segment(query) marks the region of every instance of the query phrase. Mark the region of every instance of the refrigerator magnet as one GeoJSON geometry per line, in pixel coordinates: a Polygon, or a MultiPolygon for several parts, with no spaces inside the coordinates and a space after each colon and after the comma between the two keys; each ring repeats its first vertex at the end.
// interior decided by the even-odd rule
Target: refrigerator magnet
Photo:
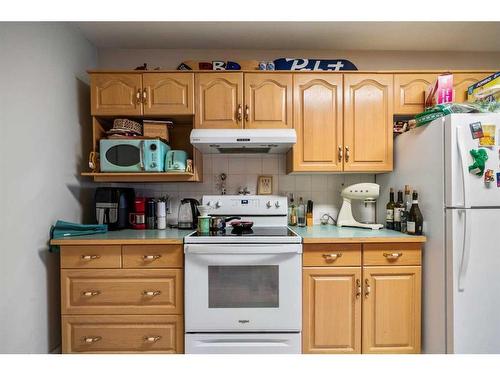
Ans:
{"type": "Polygon", "coordinates": [[[499,189],[500,187],[500,172],[497,172],[496,175],[496,184],[499,189]]]}
{"type": "Polygon", "coordinates": [[[495,138],[496,129],[496,125],[482,125],[483,132],[483,136],[479,139],[479,146],[486,147],[491,147],[495,146],[496,143],[495,138]]]}
{"type": "Polygon", "coordinates": [[[484,175],[484,180],[485,184],[489,185],[492,182],[494,182],[494,171],[490,169],[487,169],[484,175]]]}
{"type": "Polygon", "coordinates": [[[482,127],[481,122],[475,122],[470,124],[469,123],[471,133],[473,139],[477,139],[483,137],[483,131],[482,127]]]}

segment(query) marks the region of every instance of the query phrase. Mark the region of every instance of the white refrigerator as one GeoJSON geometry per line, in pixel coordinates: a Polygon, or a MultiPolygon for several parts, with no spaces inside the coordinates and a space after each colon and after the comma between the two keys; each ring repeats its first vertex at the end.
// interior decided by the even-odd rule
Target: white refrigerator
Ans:
{"type": "Polygon", "coordinates": [[[381,186],[381,194],[377,204],[378,222],[384,222],[385,206],[389,196],[389,188],[402,189],[407,184],[419,192],[419,205],[424,218],[424,232],[428,240],[423,249],[422,322],[422,348],[424,353],[500,353],[500,181],[500,153],[500,114],[452,114],[396,137],[394,143],[394,170],[390,173],[377,175],[376,180],[381,186]],[[486,184],[483,177],[469,173],[468,166],[474,163],[469,150],[483,148],[489,156],[485,167],[494,171],[494,181],[486,184]],[[470,125],[479,122],[485,134],[494,128],[494,147],[480,147],[480,139],[473,136],[470,125]]]}

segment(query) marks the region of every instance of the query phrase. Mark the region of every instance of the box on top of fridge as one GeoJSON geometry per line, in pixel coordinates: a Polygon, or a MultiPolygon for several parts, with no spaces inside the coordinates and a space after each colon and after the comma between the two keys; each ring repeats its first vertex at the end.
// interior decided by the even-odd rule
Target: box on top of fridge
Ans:
{"type": "Polygon", "coordinates": [[[432,107],[437,104],[441,104],[453,102],[454,97],[453,82],[453,74],[449,73],[445,73],[438,76],[435,82],[427,87],[425,97],[425,108],[432,107]]]}
{"type": "Polygon", "coordinates": [[[484,101],[488,102],[495,101],[500,101],[500,71],[495,73],[468,87],[467,96],[467,101],[470,102],[484,101]]]}

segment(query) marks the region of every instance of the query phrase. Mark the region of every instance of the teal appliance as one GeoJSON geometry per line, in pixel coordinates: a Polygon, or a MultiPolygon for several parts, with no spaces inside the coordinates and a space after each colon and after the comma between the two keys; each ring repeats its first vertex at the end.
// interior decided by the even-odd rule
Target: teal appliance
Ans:
{"type": "Polygon", "coordinates": [[[100,139],[100,168],[101,172],[163,172],[165,169],[165,157],[170,148],[167,144],[159,139],[100,139]]]}
{"type": "Polygon", "coordinates": [[[187,162],[187,153],[182,150],[170,150],[166,153],[165,170],[168,172],[183,172],[186,170],[187,162]]]}

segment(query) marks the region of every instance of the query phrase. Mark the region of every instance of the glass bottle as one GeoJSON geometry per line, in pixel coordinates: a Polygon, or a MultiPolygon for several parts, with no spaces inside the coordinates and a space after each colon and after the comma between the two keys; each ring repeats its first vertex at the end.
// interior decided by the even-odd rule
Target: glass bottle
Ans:
{"type": "Polygon", "coordinates": [[[413,196],[412,205],[408,217],[407,226],[407,230],[408,234],[415,235],[423,235],[423,217],[419,208],[418,203],[418,193],[414,189],[413,196]]]}
{"type": "Polygon", "coordinates": [[[386,206],[386,228],[389,229],[394,229],[394,209],[395,205],[394,198],[394,192],[393,188],[390,188],[390,197],[389,201],[386,206]]]}
{"type": "Polygon", "coordinates": [[[302,197],[300,197],[298,206],[297,215],[297,223],[299,227],[306,227],[305,205],[302,197]]]}

